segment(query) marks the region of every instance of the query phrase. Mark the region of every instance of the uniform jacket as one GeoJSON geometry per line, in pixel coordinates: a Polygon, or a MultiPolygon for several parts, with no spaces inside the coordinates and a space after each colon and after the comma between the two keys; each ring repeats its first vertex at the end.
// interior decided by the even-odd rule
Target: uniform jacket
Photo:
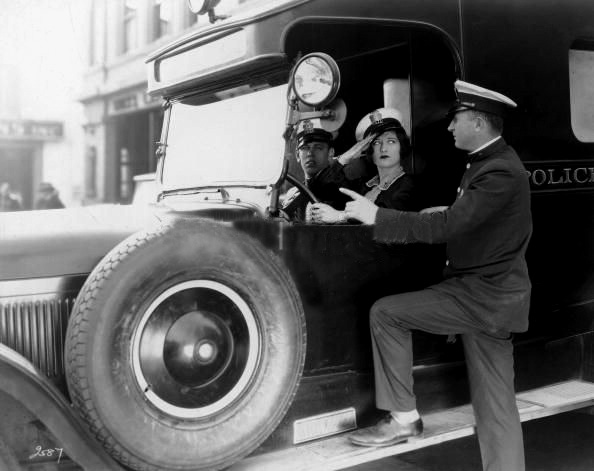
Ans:
{"type": "Polygon", "coordinates": [[[378,241],[390,243],[446,243],[447,259],[443,281],[430,288],[452,296],[461,307],[476,317],[485,327],[486,331],[504,330],[518,332],[527,330],[531,286],[525,259],[525,254],[532,231],[530,204],[530,190],[526,171],[515,151],[501,138],[475,154],[469,155],[468,163],[459,188],[456,201],[445,211],[428,214],[400,211],[380,208],[377,213],[374,236],[378,241]]]}
{"type": "MultiPolygon", "coordinates": [[[[384,190],[380,191],[375,201],[376,205],[381,208],[388,208],[397,209],[403,211],[417,211],[421,209],[421,199],[419,193],[418,186],[415,181],[415,177],[407,174],[404,174],[384,190]]],[[[367,181],[364,185],[360,193],[365,195],[372,187],[367,181]]]]}

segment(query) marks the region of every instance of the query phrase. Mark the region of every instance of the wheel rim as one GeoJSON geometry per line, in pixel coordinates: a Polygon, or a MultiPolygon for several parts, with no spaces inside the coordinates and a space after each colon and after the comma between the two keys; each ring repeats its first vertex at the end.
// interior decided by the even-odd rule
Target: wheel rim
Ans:
{"type": "Polygon", "coordinates": [[[144,313],[134,333],[132,341],[132,364],[134,376],[146,400],[161,411],[173,416],[185,418],[201,418],[220,411],[243,394],[257,367],[261,344],[259,330],[252,310],[238,293],[227,286],[211,280],[192,280],[175,285],[158,296],[144,313]]]}

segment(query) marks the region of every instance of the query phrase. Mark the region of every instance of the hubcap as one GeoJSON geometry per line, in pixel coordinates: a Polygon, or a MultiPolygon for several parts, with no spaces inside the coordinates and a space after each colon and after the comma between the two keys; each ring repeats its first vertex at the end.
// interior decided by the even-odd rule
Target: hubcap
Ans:
{"type": "Polygon", "coordinates": [[[207,280],[193,280],[173,286],[157,297],[145,312],[133,336],[132,349],[132,361],[134,375],[147,400],[160,410],[176,417],[191,418],[200,418],[221,410],[243,393],[256,368],[260,350],[260,337],[253,312],[237,292],[218,282],[207,280]]]}

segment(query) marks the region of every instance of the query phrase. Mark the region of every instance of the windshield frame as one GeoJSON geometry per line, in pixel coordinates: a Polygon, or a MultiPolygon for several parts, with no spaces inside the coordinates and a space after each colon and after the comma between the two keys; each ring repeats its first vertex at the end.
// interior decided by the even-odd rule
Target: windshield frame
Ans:
{"type": "MultiPolygon", "coordinates": [[[[287,143],[284,137],[285,122],[287,105],[286,100],[288,82],[285,78],[279,82],[272,80],[270,84],[257,86],[247,93],[239,93],[234,97],[200,103],[206,94],[187,95],[167,102],[165,118],[163,122],[157,177],[159,188],[159,200],[171,195],[199,193],[203,191],[236,188],[274,188],[283,180],[286,172],[287,143]],[[178,168],[190,162],[191,156],[189,151],[177,149],[172,151],[172,132],[176,132],[176,107],[183,106],[194,107],[197,114],[208,117],[211,110],[207,107],[220,105],[225,106],[234,106],[236,98],[241,103],[249,102],[262,103],[263,97],[268,100],[265,105],[273,108],[274,113],[270,114],[263,104],[264,111],[252,112],[248,115],[244,109],[237,115],[249,118],[252,122],[246,124],[247,119],[240,122],[246,126],[254,127],[254,123],[272,124],[268,135],[278,136],[274,143],[269,145],[273,148],[268,159],[263,159],[249,150],[242,154],[252,158],[241,163],[245,164],[251,162],[253,168],[265,165],[272,166],[265,178],[254,178],[238,179],[236,174],[233,178],[219,178],[214,170],[209,171],[217,178],[195,179],[189,184],[172,185],[172,176],[167,177],[167,173],[172,167],[172,152],[176,152],[176,164],[178,168]]],[[[232,160],[238,152],[242,141],[236,140],[235,144],[223,151],[222,155],[232,160]]],[[[217,128],[202,126],[199,132],[194,132],[194,137],[208,135],[217,128]]],[[[229,93],[229,89],[214,92],[210,91],[209,95],[229,93]]],[[[262,128],[259,133],[248,134],[251,138],[255,135],[262,141],[262,128]]],[[[245,135],[246,131],[240,129],[239,132],[245,135]]],[[[200,152],[193,150],[194,156],[200,152]]],[[[238,119],[235,115],[229,119],[238,119]]],[[[244,82],[243,86],[251,87],[244,82]]],[[[182,121],[177,121],[180,127],[182,121]]],[[[198,163],[194,160],[194,167],[198,163]]]]}

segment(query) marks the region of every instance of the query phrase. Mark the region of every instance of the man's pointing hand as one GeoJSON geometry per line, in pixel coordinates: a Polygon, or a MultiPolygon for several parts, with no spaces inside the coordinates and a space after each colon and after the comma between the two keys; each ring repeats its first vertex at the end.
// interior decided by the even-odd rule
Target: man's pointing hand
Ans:
{"type": "Polygon", "coordinates": [[[378,207],[372,202],[363,196],[351,190],[344,188],[340,188],[340,191],[354,200],[347,203],[345,209],[345,213],[348,218],[357,220],[365,224],[370,225],[374,224],[378,207]]]}

